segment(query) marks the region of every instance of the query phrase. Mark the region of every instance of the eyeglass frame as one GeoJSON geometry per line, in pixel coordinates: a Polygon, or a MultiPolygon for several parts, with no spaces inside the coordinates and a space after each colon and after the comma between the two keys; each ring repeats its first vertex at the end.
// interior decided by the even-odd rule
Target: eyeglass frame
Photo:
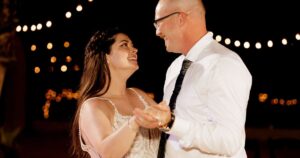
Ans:
{"type": "Polygon", "coordinates": [[[156,29],[157,29],[159,25],[158,26],[158,22],[162,21],[172,16],[173,15],[182,13],[177,11],[175,12],[173,12],[167,15],[162,17],[155,20],[154,20],[153,24],[156,29]]]}
{"type": "Polygon", "coordinates": [[[196,6],[192,7],[189,11],[185,12],[179,11],[173,12],[167,15],[162,17],[155,20],[154,20],[153,24],[156,30],[159,26],[158,23],[158,22],[162,21],[172,16],[172,15],[184,13],[188,15],[189,13],[190,15],[190,12],[196,8],[198,7],[196,6]]]}

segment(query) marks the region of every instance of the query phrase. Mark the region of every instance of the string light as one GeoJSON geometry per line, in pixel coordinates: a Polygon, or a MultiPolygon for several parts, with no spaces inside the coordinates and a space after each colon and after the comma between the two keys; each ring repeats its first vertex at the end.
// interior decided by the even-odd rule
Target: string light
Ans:
{"type": "Polygon", "coordinates": [[[22,28],[23,33],[24,32],[27,32],[28,28],[27,24],[26,26],[25,24],[22,28]]]}
{"type": "Polygon", "coordinates": [[[36,25],[31,25],[31,31],[36,31],[36,25]]]}
{"type": "Polygon", "coordinates": [[[282,44],[285,45],[287,45],[288,42],[286,38],[283,38],[282,40],[282,44]]]}
{"type": "Polygon", "coordinates": [[[261,43],[259,42],[258,41],[255,45],[255,46],[257,49],[261,49],[262,47],[261,43]]]}
{"type": "Polygon", "coordinates": [[[66,62],[69,63],[73,60],[72,59],[71,56],[66,56],[66,62]]]}
{"type": "Polygon", "coordinates": [[[50,59],[51,64],[52,63],[55,63],[57,60],[58,59],[54,56],[53,55],[50,59]]]}
{"type": "Polygon", "coordinates": [[[47,119],[50,117],[50,112],[51,102],[54,101],[58,103],[59,102],[64,98],[66,98],[68,100],[77,100],[79,97],[79,93],[78,91],[74,92],[70,89],[64,88],[61,93],[57,93],[57,92],[51,89],[48,89],[45,95],[46,101],[42,108],[44,118],[47,119]]]}
{"type": "MultiPolygon", "coordinates": [[[[244,41],[243,46],[246,50],[247,49],[251,48],[252,45],[255,46],[255,49],[270,48],[274,47],[274,43],[273,40],[269,39],[265,44],[267,45],[265,47],[262,42],[259,42],[262,40],[255,40],[257,41],[252,43],[246,40],[244,41]]],[[[215,40],[219,42],[223,42],[227,45],[230,45],[232,40],[231,38],[225,38],[220,35],[216,35],[215,38],[215,40]],[[222,41],[223,37],[226,40],[222,41]]],[[[291,43],[293,38],[282,38],[281,40],[281,44],[284,46],[288,46],[289,43],[291,43]],[[290,42],[289,41],[290,39],[290,42]]],[[[240,47],[241,43],[240,40],[234,40],[233,45],[236,47],[240,47]]],[[[295,36],[296,41],[294,42],[300,41],[300,33],[296,33],[295,36]]]]}
{"type": "Polygon", "coordinates": [[[274,105],[287,106],[294,106],[298,105],[298,99],[294,98],[293,99],[277,98],[271,98],[268,93],[259,93],[258,96],[258,101],[262,103],[268,103],[266,102],[270,101],[270,105],[276,106],[274,105]]]}
{"type": "Polygon", "coordinates": [[[296,40],[298,40],[299,42],[300,38],[300,33],[297,33],[295,36],[296,40]]]}
{"type": "MultiPolygon", "coordinates": [[[[54,56],[49,57],[48,61],[50,61],[49,64],[51,63],[51,65],[48,65],[48,72],[54,72],[56,68],[57,67],[52,64],[58,63],[56,62],[60,61],[64,61],[66,63],[70,63],[73,61],[73,57],[71,55],[67,55],[62,58],[64,59],[58,59],[62,57],[54,56]]],[[[80,70],[80,66],[75,63],[74,64],[73,66],[68,66],[64,64],[63,64],[59,67],[59,71],[61,72],[65,72],[70,71],[72,70],[76,72],[80,70]]],[[[52,42],[48,42],[46,45],[46,49],[52,52],[51,54],[57,54],[53,52],[53,49],[54,45],[52,42]]],[[[62,46],[63,46],[62,48],[68,49],[70,46],[71,45],[69,41],[64,41],[62,46]]],[[[31,52],[36,52],[37,50],[37,46],[36,44],[32,44],[30,47],[31,52]]],[[[34,68],[34,73],[36,74],[40,73],[40,68],[41,67],[35,66],[39,68],[34,68]]],[[[44,72],[48,73],[45,71],[44,71],[44,72]]],[[[42,48],[41,50],[43,50],[42,48]]]]}
{"type": "Polygon", "coordinates": [[[244,41],[244,48],[246,49],[250,48],[250,44],[247,40],[245,43],[244,41]]]}
{"type": "Polygon", "coordinates": [[[31,44],[31,51],[33,51],[33,52],[37,50],[37,46],[33,44],[32,46],[31,44]]]}
{"type": "Polygon", "coordinates": [[[229,45],[231,42],[232,41],[228,38],[225,39],[225,44],[229,45]]]}
{"type": "MultiPolygon", "coordinates": [[[[245,41],[243,44],[243,48],[248,49],[252,46],[254,48],[260,50],[258,49],[267,48],[271,48],[274,46],[274,42],[272,40],[268,40],[266,43],[267,46],[262,46],[264,45],[260,42],[257,42],[252,44],[248,41],[245,41]]],[[[232,44],[236,47],[240,47],[241,45],[241,44],[240,40],[236,40],[233,42],[230,41],[233,40],[229,38],[225,38],[224,43],[228,45],[232,44]]],[[[69,63],[73,60],[71,56],[67,56],[61,61],[66,61],[64,62],[69,63]]],[[[62,72],[64,72],[68,71],[68,67],[66,65],[62,65],[60,68],[61,73],[62,72]]],[[[70,43],[69,41],[64,41],[63,43],[63,47],[65,48],[69,48],[71,44],[70,43]]],[[[47,47],[48,50],[52,50],[53,48],[53,44],[52,42],[48,42],[46,47],[47,47]]],[[[36,51],[38,46],[34,44],[32,44],[30,49],[32,52],[36,51]]],[[[220,35],[216,35],[215,39],[219,42],[222,42],[223,37],[220,35]]],[[[80,67],[78,65],[74,65],[71,70],[76,71],[80,71],[80,67]]],[[[286,46],[288,43],[288,42],[287,38],[282,38],[281,43],[286,46]]],[[[56,63],[57,61],[57,57],[52,56],[50,60],[51,63],[56,63]]],[[[298,33],[296,33],[294,37],[297,40],[295,41],[300,41],[300,34],[298,33]]],[[[37,66],[34,70],[34,73],[38,74],[41,71],[39,67],[37,69],[37,66]]],[[[55,67],[53,67],[49,69],[49,72],[54,72],[55,67]]]]}
{"type": "Polygon", "coordinates": [[[62,72],[66,72],[68,69],[66,65],[62,65],[61,68],[61,70],[62,72]]]}
{"type": "Polygon", "coordinates": [[[41,70],[40,69],[37,65],[34,69],[34,71],[36,74],[40,73],[41,70]]]}
{"type": "Polygon", "coordinates": [[[236,40],[234,43],[234,44],[236,47],[240,47],[241,44],[239,40],[236,40]]]}
{"type": "Polygon", "coordinates": [[[79,4],[78,6],[77,4],[76,11],[81,12],[83,9],[82,5],[79,4]]]}
{"type": "Polygon", "coordinates": [[[72,14],[69,10],[67,13],[66,11],[65,17],[69,19],[70,17],[71,19],[72,14]]]}
{"type": "MultiPolygon", "coordinates": [[[[42,25],[40,22],[38,25],[37,23],[37,30],[41,30],[43,26],[42,25]]],[[[47,27],[47,23],[48,23],[47,21],[46,25],[47,27]]]]}
{"type": "Polygon", "coordinates": [[[22,28],[19,24],[16,28],[16,32],[20,32],[22,29],[22,28]]]}
{"type": "MultiPolygon", "coordinates": [[[[42,28],[42,23],[40,22],[37,23],[39,24],[31,24],[17,25],[15,29],[17,33],[18,32],[22,32],[21,31],[25,32],[29,31],[28,29],[28,25],[31,26],[30,29],[31,32],[38,31],[36,30],[41,30],[42,28]]],[[[82,12],[83,8],[84,7],[80,4],[78,4],[75,9],[76,9],[77,12],[82,12]]],[[[65,18],[70,19],[72,17],[72,13],[71,11],[67,11],[65,14],[65,18]]],[[[52,24],[52,21],[48,20],[45,24],[47,28],[51,28],[52,24]]],[[[93,0],[88,0],[89,3],[93,2],[93,0]]]]}
{"type": "Polygon", "coordinates": [[[70,43],[67,41],[65,41],[63,45],[64,45],[65,48],[69,48],[70,47],[70,43]]]}
{"type": "Polygon", "coordinates": [[[271,40],[270,39],[267,43],[268,47],[271,47],[269,48],[273,47],[273,41],[271,40]]]}
{"type": "Polygon", "coordinates": [[[50,50],[53,48],[53,45],[50,41],[47,45],[47,49],[50,50]]]}
{"type": "MultiPolygon", "coordinates": [[[[240,47],[241,44],[239,39],[235,40],[228,38],[224,38],[225,39],[224,42],[226,45],[230,45],[231,43],[231,41],[236,41],[233,43],[235,47],[240,47]]],[[[37,25],[33,24],[30,25],[30,31],[42,30],[42,23],[38,23],[37,25]]],[[[16,31],[19,32],[24,31],[22,32],[27,32],[28,30],[28,25],[19,25],[16,27],[16,31]]],[[[83,8],[84,7],[80,4],[77,4],[75,10],[78,12],[82,12],[83,8]]],[[[245,49],[249,49],[252,44],[250,42],[246,41],[245,41],[243,45],[245,49]]],[[[69,19],[72,17],[72,13],[71,11],[67,11],[65,14],[65,18],[69,19]]],[[[254,43],[256,49],[260,49],[264,46],[259,42],[255,42],[255,45],[254,43]]],[[[46,27],[49,28],[53,27],[52,26],[52,21],[48,20],[46,23],[46,27]]],[[[267,42],[267,46],[270,48],[274,47],[273,46],[273,43],[271,39],[267,42]]],[[[223,39],[221,35],[218,35],[215,37],[216,41],[221,42],[222,40],[223,39]]],[[[283,46],[288,44],[288,40],[285,38],[283,38],[281,42],[283,46]]],[[[295,36],[295,38],[298,42],[300,39],[300,33],[296,33],[295,36]]],[[[89,3],[93,2],[93,0],[88,0],[89,3]]]]}
{"type": "MultiPolygon", "coordinates": [[[[51,22],[50,20],[46,22],[46,27],[50,28],[52,25],[52,20],[51,22]]],[[[40,26],[42,27],[41,23],[40,26]]]]}
{"type": "Polygon", "coordinates": [[[217,35],[215,39],[216,39],[216,41],[220,42],[222,40],[222,36],[221,35],[217,35]]]}

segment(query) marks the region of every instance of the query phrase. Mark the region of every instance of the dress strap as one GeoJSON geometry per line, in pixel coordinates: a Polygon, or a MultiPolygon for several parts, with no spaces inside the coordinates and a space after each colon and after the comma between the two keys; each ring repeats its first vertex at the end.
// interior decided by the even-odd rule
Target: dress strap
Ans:
{"type": "Polygon", "coordinates": [[[131,90],[137,95],[139,99],[143,104],[145,107],[146,108],[150,107],[149,106],[149,105],[145,100],[143,96],[138,93],[135,89],[131,88],[128,88],[131,90]]]}
{"type": "Polygon", "coordinates": [[[80,128],[80,122],[79,125],[78,131],[80,144],[82,150],[88,152],[89,151],[91,147],[83,142],[83,140],[80,128]]]}
{"type": "Polygon", "coordinates": [[[119,113],[114,102],[113,102],[109,99],[107,98],[97,97],[97,99],[108,101],[113,107],[114,108],[114,112],[119,114],[119,113]]]}
{"type": "Polygon", "coordinates": [[[97,151],[91,146],[87,144],[83,143],[83,140],[80,128],[80,125],[79,127],[79,138],[81,149],[86,152],[88,152],[91,158],[101,158],[101,155],[97,153],[97,151]]]}
{"type": "MultiPolygon", "coordinates": [[[[80,123],[80,119],[78,122],[78,133],[80,144],[82,150],[88,152],[89,153],[93,150],[91,146],[87,144],[84,143],[82,135],[80,128],[81,128],[80,123]]],[[[81,113],[81,108],[80,110],[80,115],[81,113]]]]}

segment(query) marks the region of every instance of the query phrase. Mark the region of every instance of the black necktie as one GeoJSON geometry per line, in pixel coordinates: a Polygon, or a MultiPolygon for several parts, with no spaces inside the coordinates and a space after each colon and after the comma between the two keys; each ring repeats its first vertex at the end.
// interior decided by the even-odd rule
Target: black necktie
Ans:
{"type": "MultiPolygon", "coordinates": [[[[191,64],[192,62],[186,59],[185,59],[182,64],[182,66],[180,72],[180,73],[177,78],[175,85],[170,101],[169,105],[170,107],[171,113],[174,109],[176,104],[176,99],[180,91],[183,79],[184,79],[184,76],[187,70],[191,64]]],[[[166,142],[169,136],[169,134],[162,132],[161,134],[160,145],[159,143],[158,157],[156,158],[164,158],[165,156],[165,152],[166,142]]]]}

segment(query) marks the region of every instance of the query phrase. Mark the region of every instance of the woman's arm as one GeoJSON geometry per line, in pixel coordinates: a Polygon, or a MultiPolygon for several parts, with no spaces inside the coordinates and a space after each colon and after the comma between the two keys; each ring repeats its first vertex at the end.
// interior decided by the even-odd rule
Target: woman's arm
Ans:
{"type": "Polygon", "coordinates": [[[112,119],[114,114],[114,110],[112,106],[106,106],[109,104],[102,100],[98,100],[94,99],[95,100],[90,100],[84,103],[81,110],[80,117],[80,128],[86,141],[92,144],[101,157],[106,158],[106,157],[113,158],[119,158],[125,155],[129,150],[134,140],[139,129],[139,127],[135,120],[135,117],[133,117],[119,129],[113,133],[112,124],[112,119]]]}

